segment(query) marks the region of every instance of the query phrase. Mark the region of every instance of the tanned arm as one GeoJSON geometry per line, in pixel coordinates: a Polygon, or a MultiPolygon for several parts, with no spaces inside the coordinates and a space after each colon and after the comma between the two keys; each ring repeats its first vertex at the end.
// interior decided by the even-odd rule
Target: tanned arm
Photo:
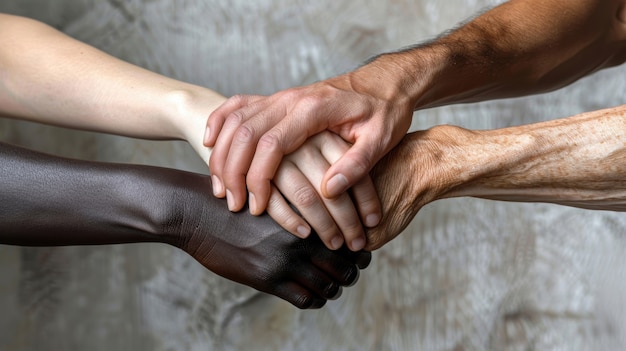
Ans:
{"type": "Polygon", "coordinates": [[[387,85],[401,89],[413,102],[414,109],[418,109],[455,103],[472,102],[540,93],[560,88],[598,70],[623,63],[626,58],[626,10],[624,0],[512,0],[492,9],[431,42],[401,51],[380,56],[373,61],[373,65],[386,72],[393,72],[389,77],[394,83],[387,85]]]}
{"type": "MultiPolygon", "coordinates": [[[[540,93],[559,88],[597,70],[622,63],[626,58],[626,12],[623,0],[512,0],[490,10],[432,41],[401,51],[381,55],[353,71],[306,86],[287,89],[267,97],[251,96],[234,96],[212,113],[208,121],[205,145],[215,147],[210,162],[213,173],[223,186],[216,190],[216,195],[229,198],[232,210],[239,210],[245,203],[247,194],[253,194],[256,201],[253,213],[261,213],[269,199],[271,181],[283,156],[292,152],[308,138],[324,130],[332,131],[353,145],[326,173],[321,184],[322,195],[334,199],[362,179],[386,153],[390,151],[406,135],[415,110],[431,107],[540,93]]],[[[369,227],[375,226],[380,218],[373,215],[371,221],[363,221],[369,227]]]]}

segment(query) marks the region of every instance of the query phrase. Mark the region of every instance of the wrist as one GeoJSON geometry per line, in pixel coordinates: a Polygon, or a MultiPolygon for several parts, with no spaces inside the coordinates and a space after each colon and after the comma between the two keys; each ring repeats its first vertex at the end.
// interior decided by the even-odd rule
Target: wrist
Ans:
{"type": "Polygon", "coordinates": [[[131,201],[141,208],[136,212],[143,213],[143,217],[149,232],[155,237],[156,241],[169,244],[182,249],[186,248],[189,241],[196,230],[201,219],[205,217],[205,205],[211,202],[210,192],[205,190],[211,188],[209,177],[202,175],[164,168],[154,168],[149,175],[137,173],[137,183],[143,188],[137,196],[131,201]]]}
{"type": "Polygon", "coordinates": [[[363,70],[367,69],[370,76],[381,77],[375,80],[378,89],[382,85],[388,88],[387,95],[399,97],[407,100],[413,110],[436,106],[441,93],[450,89],[449,85],[455,82],[455,77],[450,76],[451,71],[447,65],[449,53],[440,46],[422,46],[401,51],[382,54],[363,67],[363,70]],[[450,77],[443,77],[444,73],[450,77]],[[433,91],[439,91],[435,95],[433,91]],[[380,84],[381,79],[384,83],[380,84]]]}
{"type": "Polygon", "coordinates": [[[487,179],[506,179],[507,171],[525,161],[534,148],[535,138],[530,134],[510,132],[506,130],[488,131],[474,131],[451,125],[440,125],[425,131],[410,134],[412,146],[412,157],[406,158],[411,160],[412,168],[420,171],[421,184],[428,184],[426,188],[415,193],[415,198],[423,202],[421,205],[440,199],[463,196],[476,196],[481,190],[481,185],[487,179]]]}
{"type": "Polygon", "coordinates": [[[208,164],[211,149],[206,148],[203,144],[203,139],[206,127],[206,123],[210,114],[225,101],[225,97],[210,90],[197,86],[190,85],[182,89],[171,90],[167,94],[165,99],[166,103],[165,113],[168,124],[174,134],[173,138],[187,141],[200,157],[208,164]]]}
{"type": "Polygon", "coordinates": [[[350,82],[357,92],[365,92],[369,95],[376,96],[387,101],[392,101],[396,99],[411,100],[411,92],[408,88],[407,84],[406,69],[403,65],[403,62],[397,61],[388,54],[382,54],[374,59],[370,62],[349,73],[350,82]]]}

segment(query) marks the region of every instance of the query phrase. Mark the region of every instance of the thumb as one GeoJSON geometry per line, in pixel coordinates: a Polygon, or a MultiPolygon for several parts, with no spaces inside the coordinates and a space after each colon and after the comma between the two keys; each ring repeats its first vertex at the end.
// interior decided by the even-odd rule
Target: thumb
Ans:
{"type": "Polygon", "coordinates": [[[384,151],[373,148],[374,144],[369,142],[362,137],[336,162],[327,171],[323,179],[321,188],[323,196],[327,198],[333,198],[340,195],[366,176],[374,165],[382,156],[384,151]]]}

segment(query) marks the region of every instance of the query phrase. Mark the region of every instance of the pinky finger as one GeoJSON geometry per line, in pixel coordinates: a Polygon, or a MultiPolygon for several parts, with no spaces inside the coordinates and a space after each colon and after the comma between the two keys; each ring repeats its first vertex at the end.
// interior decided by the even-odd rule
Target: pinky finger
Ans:
{"type": "Polygon", "coordinates": [[[281,193],[272,185],[269,203],[267,209],[269,216],[283,228],[298,237],[303,239],[309,236],[311,229],[307,222],[298,214],[293,209],[287,202],[281,193]]]}
{"type": "Polygon", "coordinates": [[[227,100],[210,114],[207,120],[206,125],[205,134],[203,140],[203,144],[208,147],[214,147],[218,136],[228,116],[233,112],[241,108],[259,100],[265,97],[260,95],[235,95],[227,100]]]}

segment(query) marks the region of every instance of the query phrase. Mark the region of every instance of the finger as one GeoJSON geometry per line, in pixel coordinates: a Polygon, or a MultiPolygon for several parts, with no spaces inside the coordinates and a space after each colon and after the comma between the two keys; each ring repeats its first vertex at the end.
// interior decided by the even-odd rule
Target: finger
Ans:
{"type": "Polygon", "coordinates": [[[360,274],[355,262],[351,262],[357,256],[348,258],[346,254],[338,254],[339,252],[350,251],[344,248],[343,248],[338,251],[331,251],[321,250],[316,254],[312,254],[312,262],[320,269],[335,281],[342,286],[351,286],[357,281],[360,274]]]}
{"type": "Polygon", "coordinates": [[[235,111],[266,97],[258,95],[235,95],[227,100],[210,114],[207,120],[205,133],[203,140],[204,145],[208,147],[213,147],[228,116],[235,111]]]}
{"type": "MultiPolygon", "coordinates": [[[[364,230],[358,214],[351,198],[348,193],[344,193],[337,197],[332,199],[321,198],[324,205],[341,232],[346,243],[354,252],[360,250],[366,245],[366,239],[364,230]]],[[[320,154],[317,156],[313,155],[306,158],[307,162],[297,162],[296,164],[303,175],[307,178],[310,183],[315,185],[315,190],[319,195],[321,182],[325,171],[331,166],[320,154]]],[[[312,221],[315,217],[308,218],[303,212],[304,218],[308,220],[312,227],[316,229],[315,225],[312,221]]]]}
{"type": "MultiPolygon", "coordinates": [[[[265,107],[265,99],[256,103],[232,112],[228,115],[215,142],[215,145],[209,160],[209,167],[212,175],[213,185],[213,191],[215,196],[222,198],[226,195],[226,187],[224,183],[224,176],[225,168],[233,138],[238,128],[245,120],[248,116],[253,115],[265,107]]],[[[230,202],[228,207],[231,208],[230,202]]]]}
{"type": "Polygon", "coordinates": [[[244,117],[244,121],[233,134],[228,156],[224,168],[224,187],[232,193],[234,207],[238,210],[245,204],[246,190],[250,190],[250,214],[257,215],[263,213],[269,200],[270,190],[270,182],[279,165],[282,158],[282,152],[273,152],[269,154],[264,154],[267,137],[263,134],[275,124],[275,120],[284,117],[284,112],[278,107],[269,106],[268,108],[261,110],[248,111],[243,109],[239,111],[244,117]],[[255,180],[254,174],[258,174],[251,166],[253,158],[260,158],[268,159],[263,166],[265,176],[256,178],[256,183],[248,183],[246,189],[246,176],[252,174],[255,180]]]}
{"type": "Polygon", "coordinates": [[[273,291],[268,292],[289,302],[298,308],[303,309],[318,309],[324,306],[327,300],[315,294],[299,284],[295,282],[286,282],[276,286],[273,291]]]}
{"type": "MultiPolygon", "coordinates": [[[[362,222],[366,227],[373,227],[379,224],[382,215],[381,204],[373,182],[368,174],[366,177],[356,183],[352,189],[353,198],[362,222]]],[[[350,145],[339,136],[328,131],[327,133],[321,133],[313,137],[316,144],[320,149],[325,158],[332,164],[336,163],[349,149],[350,145]]]]}
{"type": "Polygon", "coordinates": [[[357,252],[352,251],[344,247],[337,251],[338,255],[339,254],[353,263],[356,264],[359,269],[364,269],[368,267],[371,262],[372,257],[371,252],[366,251],[362,250],[357,252]]]}
{"type": "Polygon", "coordinates": [[[310,291],[325,299],[332,299],[337,296],[341,288],[341,286],[321,271],[316,268],[314,269],[302,269],[298,270],[295,280],[310,291]]]}
{"type": "Polygon", "coordinates": [[[286,110],[284,106],[289,106],[292,96],[286,93],[282,98],[288,103],[278,102],[283,110],[272,111],[265,116],[260,116],[254,121],[247,122],[251,129],[264,131],[257,144],[255,153],[246,177],[247,186],[250,193],[254,195],[256,202],[255,213],[262,213],[269,199],[269,182],[274,176],[284,155],[291,153],[303,144],[308,138],[325,129],[328,125],[327,117],[329,109],[316,98],[301,98],[291,110],[286,110]],[[280,119],[275,119],[274,116],[280,116],[280,119]]]}
{"type": "Polygon", "coordinates": [[[289,162],[284,162],[278,171],[274,180],[275,184],[288,201],[296,207],[300,213],[317,233],[320,238],[329,249],[334,250],[338,249],[344,242],[343,237],[331,215],[328,212],[320,197],[315,189],[308,180],[296,166],[289,162]]]}
{"type": "Polygon", "coordinates": [[[378,142],[369,140],[365,138],[359,138],[356,142],[338,161],[333,164],[324,177],[322,185],[322,193],[324,197],[329,198],[337,197],[367,175],[375,163],[381,158],[385,150],[379,150],[373,145],[378,145],[378,142]]]}
{"type": "Polygon", "coordinates": [[[226,162],[231,141],[235,131],[241,121],[242,115],[234,113],[226,120],[217,140],[209,161],[209,168],[212,175],[213,187],[213,192],[215,196],[222,198],[226,195],[224,186],[222,181],[223,177],[223,169],[226,162]]]}
{"type": "Polygon", "coordinates": [[[267,211],[274,221],[278,223],[283,228],[296,236],[304,239],[311,233],[311,228],[307,222],[295,212],[275,186],[272,187],[269,204],[268,205],[267,211]]]}

